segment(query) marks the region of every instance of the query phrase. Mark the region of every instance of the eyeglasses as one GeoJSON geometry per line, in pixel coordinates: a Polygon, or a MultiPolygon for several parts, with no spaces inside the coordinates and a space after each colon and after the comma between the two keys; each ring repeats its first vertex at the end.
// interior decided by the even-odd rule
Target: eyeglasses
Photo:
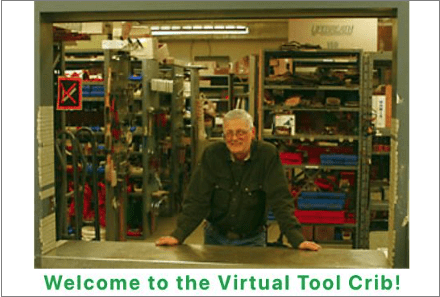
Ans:
{"type": "Polygon", "coordinates": [[[239,129],[240,130],[232,131],[234,130],[229,130],[224,133],[224,137],[228,139],[229,139],[233,138],[234,134],[237,138],[242,138],[246,136],[250,131],[251,130],[247,130],[239,129]]]}

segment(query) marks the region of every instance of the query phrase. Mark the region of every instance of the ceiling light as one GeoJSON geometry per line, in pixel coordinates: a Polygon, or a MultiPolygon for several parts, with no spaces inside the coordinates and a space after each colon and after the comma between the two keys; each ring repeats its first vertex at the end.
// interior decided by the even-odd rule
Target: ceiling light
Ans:
{"type": "Polygon", "coordinates": [[[249,28],[245,26],[225,25],[215,25],[217,26],[209,25],[197,25],[191,26],[187,25],[182,27],[178,26],[161,26],[159,31],[155,26],[151,27],[151,34],[154,36],[180,35],[194,35],[231,34],[249,34],[249,28]]]}

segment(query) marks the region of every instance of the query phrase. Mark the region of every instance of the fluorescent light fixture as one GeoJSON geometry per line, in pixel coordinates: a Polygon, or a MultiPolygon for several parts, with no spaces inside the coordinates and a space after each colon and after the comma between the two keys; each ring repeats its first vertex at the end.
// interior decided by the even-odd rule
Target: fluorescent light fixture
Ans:
{"type": "Polygon", "coordinates": [[[156,25],[151,27],[151,33],[153,36],[186,35],[210,35],[233,34],[249,34],[249,29],[247,26],[223,25],[215,25],[217,26],[209,25],[196,25],[192,26],[186,25],[181,27],[179,26],[161,26],[159,29],[156,25]]]}

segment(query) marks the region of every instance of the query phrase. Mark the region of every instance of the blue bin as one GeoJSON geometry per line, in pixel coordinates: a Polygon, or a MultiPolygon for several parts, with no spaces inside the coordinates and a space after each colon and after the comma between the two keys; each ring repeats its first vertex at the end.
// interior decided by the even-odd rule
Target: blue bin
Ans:
{"type": "Polygon", "coordinates": [[[130,81],[140,81],[142,80],[142,76],[137,76],[131,75],[129,78],[130,81]]]}
{"type": "Polygon", "coordinates": [[[352,166],[356,166],[357,164],[358,159],[357,155],[336,154],[323,154],[321,155],[320,156],[321,164],[324,165],[333,165],[352,166]]]}
{"type": "Polygon", "coordinates": [[[303,210],[342,210],[344,207],[345,203],[345,199],[337,199],[339,198],[334,199],[332,198],[320,199],[298,198],[298,209],[303,210]]]}

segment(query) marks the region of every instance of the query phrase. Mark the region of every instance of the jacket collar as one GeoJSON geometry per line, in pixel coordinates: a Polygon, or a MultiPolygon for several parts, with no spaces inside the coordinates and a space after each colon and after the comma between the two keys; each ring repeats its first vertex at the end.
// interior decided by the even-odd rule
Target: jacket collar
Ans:
{"type": "MultiPolygon", "coordinates": [[[[250,154],[249,158],[244,161],[253,160],[257,157],[257,148],[258,140],[254,139],[253,139],[251,145],[250,154]]],[[[226,143],[224,143],[225,145],[225,151],[228,152],[224,155],[226,155],[226,160],[232,162],[234,161],[233,157],[226,145],[226,143]]]]}

